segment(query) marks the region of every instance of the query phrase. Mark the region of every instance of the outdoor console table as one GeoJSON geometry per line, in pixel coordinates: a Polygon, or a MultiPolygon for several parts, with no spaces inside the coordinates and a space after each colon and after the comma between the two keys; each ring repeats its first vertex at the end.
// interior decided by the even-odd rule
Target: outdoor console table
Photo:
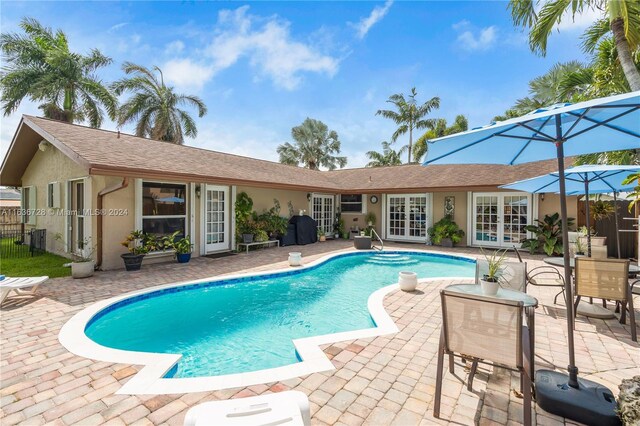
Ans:
{"type": "Polygon", "coordinates": [[[268,240],[266,241],[255,242],[249,243],[238,243],[237,246],[237,250],[238,252],[241,246],[242,246],[246,248],[246,253],[248,254],[250,246],[265,246],[269,247],[274,244],[279,248],[280,244],[279,240],[268,240]]]}
{"type": "Polygon", "coordinates": [[[480,284],[454,284],[446,287],[446,290],[462,293],[500,299],[520,301],[523,302],[523,306],[526,316],[529,334],[529,341],[532,354],[530,365],[530,371],[531,377],[535,377],[535,309],[538,305],[537,299],[523,292],[511,289],[499,288],[498,292],[495,296],[490,296],[483,294],[480,284]]]}

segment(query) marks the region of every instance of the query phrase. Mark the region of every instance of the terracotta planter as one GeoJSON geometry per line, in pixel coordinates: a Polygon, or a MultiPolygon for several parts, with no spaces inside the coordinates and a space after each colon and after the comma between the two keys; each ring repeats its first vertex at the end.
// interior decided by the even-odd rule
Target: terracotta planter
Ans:
{"type": "Polygon", "coordinates": [[[607,237],[592,236],[591,239],[591,245],[594,246],[605,246],[606,244],[607,237]]]}
{"type": "Polygon", "coordinates": [[[417,275],[415,272],[401,271],[399,274],[399,286],[402,291],[406,291],[408,292],[415,291],[417,284],[417,275]]]}
{"type": "Polygon", "coordinates": [[[71,263],[72,277],[76,279],[89,277],[94,274],[95,266],[95,262],[92,260],[87,262],[75,262],[71,263]]]}

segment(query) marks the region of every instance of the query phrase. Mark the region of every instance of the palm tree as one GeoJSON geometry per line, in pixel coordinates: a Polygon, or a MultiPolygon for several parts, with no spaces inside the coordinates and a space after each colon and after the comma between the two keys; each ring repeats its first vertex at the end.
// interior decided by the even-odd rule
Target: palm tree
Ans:
{"type": "Polygon", "coordinates": [[[640,90],[640,73],[633,60],[633,52],[637,50],[640,42],[640,2],[636,0],[525,0],[510,0],[509,5],[514,23],[518,26],[530,27],[529,39],[530,49],[542,55],[546,54],[548,38],[556,24],[560,22],[567,11],[572,17],[590,9],[602,10],[606,15],[606,19],[600,19],[586,31],[583,47],[587,50],[596,46],[598,40],[610,32],[612,33],[620,63],[630,87],[633,91],[640,90]],[[537,4],[542,4],[541,10],[536,11],[537,4]]]}
{"type": "Polygon", "coordinates": [[[408,148],[406,145],[398,151],[392,149],[389,142],[383,141],[381,144],[383,149],[382,153],[375,151],[369,151],[365,154],[370,161],[365,167],[373,167],[394,166],[402,164],[401,158],[401,154],[408,148]]]}
{"type": "Polygon", "coordinates": [[[279,155],[281,163],[291,165],[297,165],[301,164],[305,167],[314,170],[319,170],[320,167],[325,167],[331,170],[344,167],[348,161],[346,157],[333,155],[340,153],[340,143],[337,132],[333,130],[329,131],[327,125],[317,119],[306,118],[300,126],[293,127],[291,133],[294,140],[294,145],[288,142],[278,146],[277,151],[279,155]]]}
{"type": "Polygon", "coordinates": [[[414,156],[415,160],[420,161],[428,151],[428,141],[437,138],[461,132],[468,130],[468,119],[463,115],[457,115],[454,120],[454,122],[451,126],[447,126],[447,121],[444,119],[439,119],[435,120],[435,125],[422,135],[416,142],[414,146],[414,156]]]}
{"type": "Polygon", "coordinates": [[[145,67],[128,62],[124,62],[122,69],[127,75],[131,75],[113,83],[112,88],[119,95],[128,91],[134,94],[119,108],[118,125],[122,126],[132,121],[136,123],[135,135],[178,144],[184,144],[184,136],[195,138],[197,134],[197,129],[194,119],[184,110],[178,107],[186,105],[195,107],[198,112],[198,117],[203,117],[207,112],[206,106],[200,98],[192,95],[176,94],[173,87],[165,85],[162,72],[157,66],[152,67],[159,75],[159,79],[153,71],[145,67]]]}
{"type": "Polygon", "coordinates": [[[407,100],[403,94],[395,94],[389,97],[387,101],[395,106],[396,110],[378,110],[376,115],[381,115],[394,121],[398,126],[391,138],[392,143],[396,142],[399,136],[409,133],[408,154],[408,162],[411,163],[413,143],[413,130],[431,127],[435,125],[435,119],[425,119],[424,117],[433,110],[439,108],[440,104],[440,97],[433,97],[422,105],[418,105],[416,100],[417,92],[414,86],[407,100]]]}
{"type": "Polygon", "coordinates": [[[95,48],[87,55],[70,52],[66,35],[60,29],[54,34],[51,29],[43,26],[36,19],[26,18],[21,21],[20,26],[25,34],[8,33],[0,35],[0,49],[4,56],[4,64],[0,77],[1,101],[3,113],[7,116],[17,110],[24,98],[43,103],[40,107],[46,117],[71,122],[88,121],[92,127],[99,127],[104,119],[103,107],[110,118],[115,119],[117,100],[96,75],[97,70],[110,64],[112,60],[95,48]]]}
{"type": "Polygon", "coordinates": [[[556,63],[543,75],[535,78],[529,82],[529,96],[517,100],[514,106],[513,106],[502,115],[494,117],[493,121],[501,121],[527,114],[540,108],[552,105],[558,103],[573,100],[582,100],[581,97],[586,91],[585,86],[579,84],[569,87],[566,83],[571,76],[584,73],[589,68],[577,61],[570,61],[563,63],[556,63]]]}

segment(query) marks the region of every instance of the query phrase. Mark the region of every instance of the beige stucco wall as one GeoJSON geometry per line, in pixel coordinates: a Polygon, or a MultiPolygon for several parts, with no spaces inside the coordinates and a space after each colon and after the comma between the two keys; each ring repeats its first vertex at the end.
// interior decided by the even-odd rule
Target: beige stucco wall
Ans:
{"type": "MultiPolygon", "coordinates": [[[[130,179],[127,187],[118,190],[110,193],[103,196],[103,208],[106,214],[103,218],[103,231],[102,235],[103,243],[103,258],[101,268],[105,270],[114,269],[122,269],[124,266],[120,255],[128,251],[120,242],[124,240],[128,233],[135,229],[135,222],[134,179],[130,179]]],[[[94,196],[97,202],[97,194],[104,189],[109,188],[122,183],[122,178],[114,177],[95,176],[93,183],[94,196]]]]}
{"type": "MultiPolygon", "coordinates": [[[[538,216],[541,220],[546,214],[560,213],[560,197],[556,194],[544,194],[544,201],[541,195],[538,196],[538,216]]],[[[578,208],[577,197],[573,196],[567,198],[567,212],[569,218],[575,218],[573,228],[575,228],[578,214],[578,208]]]]}
{"type": "MultiPolygon", "coordinates": [[[[61,152],[50,145],[46,151],[38,150],[24,172],[21,183],[23,187],[32,186],[36,188],[36,205],[30,207],[36,210],[36,229],[47,229],[47,250],[68,257],[63,239],[55,239],[58,233],[64,238],[66,230],[66,184],[67,180],[86,177],[87,173],[84,169],[61,152]],[[61,194],[59,209],[47,209],[47,187],[50,182],[60,182],[61,194]]],[[[95,240],[95,235],[92,235],[92,240],[95,240]]],[[[91,217],[85,220],[93,220],[91,217]]],[[[31,224],[26,227],[33,227],[31,224]]]]}
{"type": "Polygon", "coordinates": [[[237,193],[246,192],[252,199],[254,204],[253,209],[259,213],[264,210],[268,210],[274,206],[274,198],[280,202],[281,208],[280,214],[285,217],[289,217],[289,210],[288,203],[291,202],[293,206],[293,210],[294,214],[298,214],[299,210],[306,210],[309,215],[309,203],[307,199],[307,192],[276,189],[260,188],[244,186],[237,186],[237,193]]]}

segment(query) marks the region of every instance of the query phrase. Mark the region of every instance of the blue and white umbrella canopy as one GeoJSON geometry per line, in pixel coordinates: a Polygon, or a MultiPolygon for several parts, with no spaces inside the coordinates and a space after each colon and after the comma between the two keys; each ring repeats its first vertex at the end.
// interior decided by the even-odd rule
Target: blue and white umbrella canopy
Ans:
{"type": "MultiPolygon", "coordinates": [[[[640,166],[630,165],[584,165],[570,168],[565,170],[566,190],[567,195],[585,194],[585,182],[588,186],[589,193],[629,192],[633,190],[634,184],[623,185],[622,182],[629,174],[640,171],[640,166]]],[[[515,182],[505,185],[500,186],[500,188],[523,191],[531,193],[555,193],[559,192],[559,172],[554,172],[549,174],[515,182]]]]}
{"type": "Polygon", "coordinates": [[[640,91],[572,104],[560,104],[538,110],[517,118],[491,124],[487,126],[429,141],[428,157],[424,164],[518,164],[534,161],[556,158],[556,142],[562,139],[564,156],[570,156],[608,151],[640,148],[640,91]]]}
{"type": "MultiPolygon", "coordinates": [[[[589,193],[607,193],[628,192],[633,190],[634,184],[623,185],[622,183],[629,174],[640,171],[640,166],[630,165],[583,165],[564,170],[566,195],[585,195],[588,200],[589,193]]],[[[531,193],[558,193],[560,190],[559,186],[560,176],[558,172],[548,174],[500,186],[499,188],[523,191],[531,193]]],[[[620,256],[620,251],[617,216],[616,217],[616,238],[618,257],[620,256]]],[[[589,203],[587,203],[586,225],[589,230],[590,223],[589,203]]],[[[591,247],[590,234],[587,238],[588,255],[591,256],[591,247]]]]}
{"type": "MultiPolygon", "coordinates": [[[[429,141],[427,160],[422,164],[506,164],[510,165],[556,158],[558,162],[558,186],[561,202],[562,233],[564,242],[568,240],[567,213],[564,168],[564,157],[608,151],[632,149],[640,149],[640,91],[602,98],[574,104],[563,104],[541,109],[523,116],[429,141]]],[[[569,388],[576,389],[580,388],[575,358],[573,331],[573,303],[567,303],[567,324],[569,363],[569,388]]],[[[565,291],[567,300],[572,301],[571,272],[568,250],[564,250],[565,291]]]]}

